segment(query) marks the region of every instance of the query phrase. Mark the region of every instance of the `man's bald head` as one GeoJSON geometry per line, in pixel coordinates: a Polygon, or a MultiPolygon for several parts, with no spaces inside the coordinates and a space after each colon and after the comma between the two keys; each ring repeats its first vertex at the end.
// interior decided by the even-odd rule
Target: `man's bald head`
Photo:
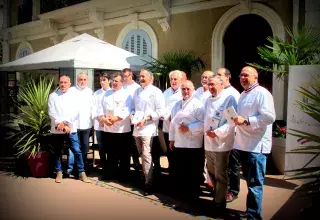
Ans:
{"type": "Polygon", "coordinates": [[[258,82],[258,73],[256,69],[250,66],[246,66],[241,70],[240,77],[240,82],[243,88],[246,89],[247,89],[254,84],[258,82]]]}
{"type": "Polygon", "coordinates": [[[182,82],[183,82],[187,80],[187,76],[185,72],[183,71],[181,71],[182,77],[182,82]]]}
{"type": "Polygon", "coordinates": [[[62,75],[59,79],[59,88],[63,93],[68,92],[66,91],[70,88],[71,84],[71,80],[70,77],[66,75],[62,75]]]}
{"type": "Polygon", "coordinates": [[[192,96],[194,92],[194,86],[192,82],[193,81],[188,80],[184,81],[181,85],[181,92],[184,100],[189,99],[191,96],[192,98],[192,96]]]}

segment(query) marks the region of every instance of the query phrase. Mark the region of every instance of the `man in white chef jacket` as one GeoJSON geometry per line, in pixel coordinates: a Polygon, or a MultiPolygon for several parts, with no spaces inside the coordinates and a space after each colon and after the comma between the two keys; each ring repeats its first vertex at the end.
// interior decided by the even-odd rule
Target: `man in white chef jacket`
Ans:
{"type": "MultiPolygon", "coordinates": [[[[229,156],[228,171],[228,192],[226,195],[226,202],[231,202],[236,199],[238,198],[238,196],[240,189],[240,178],[238,170],[240,169],[239,157],[239,153],[236,149],[232,149],[229,156]]],[[[223,80],[224,88],[223,92],[224,94],[233,96],[236,100],[238,102],[240,95],[240,94],[237,89],[234,88],[230,83],[231,75],[230,71],[226,68],[219,68],[216,73],[216,75],[220,76],[223,80]]]]}
{"type": "MultiPolygon", "coordinates": [[[[81,100],[80,103],[80,108],[78,120],[77,131],[78,133],[83,160],[85,167],[86,167],[87,152],[89,148],[89,140],[93,123],[92,122],[92,114],[91,114],[93,99],[93,91],[87,86],[88,80],[88,74],[82,72],[77,75],[77,84],[73,87],[69,89],[76,91],[77,95],[77,99],[81,100]]],[[[67,173],[71,173],[74,163],[74,157],[73,152],[69,150],[68,164],[68,168],[67,173]]]]}
{"type": "Polygon", "coordinates": [[[208,83],[209,90],[212,96],[208,98],[205,104],[205,110],[204,129],[205,133],[204,140],[205,154],[207,162],[207,168],[211,181],[214,183],[215,189],[214,201],[215,205],[215,215],[223,215],[226,207],[226,200],[225,196],[227,192],[228,180],[228,162],[230,151],[232,150],[234,142],[234,124],[232,120],[227,121],[227,118],[223,115],[225,110],[233,107],[234,113],[237,108],[237,102],[234,96],[223,93],[224,85],[222,78],[217,75],[213,76],[209,76],[208,83]]]}
{"type": "MultiPolygon", "coordinates": [[[[134,81],[133,77],[133,73],[131,69],[130,68],[126,68],[122,70],[122,72],[124,77],[123,88],[127,90],[133,99],[133,96],[136,90],[137,89],[141,87],[139,84],[134,81]]],[[[131,135],[132,137],[130,143],[131,145],[130,150],[130,154],[132,158],[133,162],[133,166],[136,171],[140,171],[142,167],[141,166],[139,159],[139,153],[136,146],[134,137],[132,135],[134,127],[131,124],[131,135]]]]}
{"type": "Polygon", "coordinates": [[[201,82],[202,86],[198,88],[195,92],[194,96],[198,99],[204,104],[207,98],[211,96],[211,94],[208,88],[207,82],[209,77],[214,75],[215,74],[211,71],[207,71],[209,70],[205,71],[204,71],[201,76],[201,82]]]}
{"type": "Polygon", "coordinates": [[[110,85],[109,85],[111,77],[109,73],[105,72],[102,72],[99,78],[101,87],[99,90],[95,91],[93,97],[92,116],[97,142],[99,149],[99,153],[101,164],[101,165],[105,164],[106,160],[106,152],[104,152],[104,149],[102,145],[102,134],[104,129],[104,125],[103,121],[100,120],[99,113],[99,108],[101,104],[103,98],[106,92],[106,91],[110,90],[110,85]]]}
{"type": "Polygon", "coordinates": [[[77,132],[77,119],[79,115],[79,103],[74,92],[69,89],[71,85],[70,78],[64,75],[59,78],[59,90],[50,94],[48,102],[48,110],[51,121],[51,133],[53,133],[52,144],[54,145],[55,165],[56,173],[57,175],[55,180],[58,184],[62,182],[62,167],[61,163],[62,157],[62,152],[65,140],[67,141],[68,145],[75,156],[76,166],[79,172],[79,179],[86,183],[90,182],[85,173],[82,155],[80,148],[77,132]]]}
{"type": "Polygon", "coordinates": [[[173,107],[176,103],[182,99],[181,89],[180,89],[182,78],[182,72],[179,70],[174,70],[169,73],[170,85],[170,87],[163,92],[164,97],[165,101],[165,108],[163,113],[163,117],[160,118],[163,120],[163,126],[162,130],[164,135],[164,139],[167,147],[168,169],[170,174],[170,164],[172,159],[171,156],[171,150],[169,146],[169,133],[170,119],[171,111],[173,107]]]}
{"type": "Polygon", "coordinates": [[[158,122],[165,105],[164,97],[160,89],[152,85],[152,78],[153,74],[148,70],[142,69],[139,75],[139,79],[142,87],[137,89],[133,97],[133,103],[134,109],[132,112],[131,121],[134,126],[133,136],[135,137],[137,148],[141,156],[142,160],[142,166],[145,179],[145,184],[144,195],[148,195],[151,191],[152,182],[153,164],[152,158],[151,154],[152,148],[153,137],[158,136],[158,122]]]}
{"type": "MultiPolygon", "coordinates": [[[[215,74],[211,71],[207,70],[208,71],[204,71],[201,76],[201,81],[202,87],[199,87],[195,92],[194,96],[198,99],[199,99],[204,105],[207,99],[207,98],[211,96],[211,94],[210,92],[207,84],[208,80],[209,77],[214,75],[215,74]]],[[[208,186],[212,186],[212,184],[209,179],[207,170],[206,166],[206,162],[205,160],[204,171],[203,175],[204,177],[204,183],[208,184],[208,186]]]]}
{"type": "Polygon", "coordinates": [[[173,151],[173,157],[172,172],[174,192],[185,199],[190,201],[198,199],[200,191],[200,186],[202,178],[202,173],[204,165],[203,134],[203,128],[204,112],[203,103],[193,96],[194,90],[194,85],[190,80],[186,80],[181,86],[181,88],[183,99],[177,102],[172,109],[171,114],[171,122],[169,132],[170,147],[173,151]]]}
{"type": "Polygon", "coordinates": [[[132,98],[128,91],[123,88],[123,74],[120,72],[115,72],[112,77],[112,89],[107,91],[103,97],[99,115],[104,124],[104,131],[102,137],[103,147],[107,155],[107,160],[105,166],[103,167],[105,176],[107,179],[118,178],[124,180],[128,178],[130,167],[130,142],[131,134],[130,113],[132,110],[132,98]]]}
{"type": "Polygon", "coordinates": [[[254,67],[246,66],[241,70],[240,77],[240,82],[244,90],[240,96],[237,108],[238,117],[235,117],[234,121],[237,126],[234,148],[238,150],[240,155],[240,160],[242,167],[243,175],[247,183],[248,189],[246,213],[248,219],[262,219],[262,208],[263,192],[264,178],[266,170],[266,165],[267,155],[270,153],[272,144],[272,125],[275,120],[275,113],[273,97],[269,91],[258,84],[258,73],[254,67]]]}

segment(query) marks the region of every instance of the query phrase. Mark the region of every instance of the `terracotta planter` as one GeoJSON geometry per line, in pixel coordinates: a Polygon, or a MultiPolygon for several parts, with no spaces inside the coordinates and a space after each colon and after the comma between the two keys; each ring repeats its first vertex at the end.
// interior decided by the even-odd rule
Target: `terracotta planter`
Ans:
{"type": "Polygon", "coordinates": [[[29,157],[30,153],[27,153],[26,155],[28,160],[28,164],[31,172],[34,177],[48,177],[49,175],[49,153],[47,152],[39,152],[34,156],[36,157],[29,157]]]}
{"type": "Polygon", "coordinates": [[[284,174],[285,168],[285,162],[286,144],[286,139],[272,138],[272,151],[271,149],[272,159],[274,164],[280,174],[284,174]]]}

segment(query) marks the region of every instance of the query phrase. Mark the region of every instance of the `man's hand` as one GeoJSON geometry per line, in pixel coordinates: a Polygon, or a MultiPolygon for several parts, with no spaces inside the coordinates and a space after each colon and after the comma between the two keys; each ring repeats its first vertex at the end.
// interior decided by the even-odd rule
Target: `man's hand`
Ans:
{"type": "Polygon", "coordinates": [[[57,127],[56,130],[60,132],[62,132],[65,125],[63,122],[60,122],[57,127]]]}
{"type": "Polygon", "coordinates": [[[110,120],[110,117],[103,117],[102,119],[105,125],[110,126],[113,124],[110,120]]]}
{"type": "Polygon", "coordinates": [[[137,123],[137,127],[143,127],[145,125],[146,121],[146,119],[145,119],[141,120],[141,121],[137,123]]]}
{"type": "Polygon", "coordinates": [[[71,130],[69,126],[68,125],[64,125],[64,128],[63,129],[66,134],[70,134],[71,132],[71,130]]]}
{"type": "Polygon", "coordinates": [[[173,150],[174,146],[175,141],[174,143],[174,141],[170,141],[169,144],[170,151],[171,150],[173,150]]]}
{"type": "Polygon", "coordinates": [[[183,122],[182,122],[179,127],[180,128],[178,128],[180,132],[184,134],[185,133],[189,132],[189,127],[183,124],[183,122]]]}
{"type": "Polygon", "coordinates": [[[241,116],[236,116],[234,119],[234,120],[235,125],[241,125],[239,126],[244,125],[248,125],[248,121],[247,118],[245,118],[241,116]]]}
{"type": "Polygon", "coordinates": [[[206,131],[206,135],[212,138],[213,138],[217,137],[216,133],[212,130],[210,129],[206,131]]]}
{"type": "Polygon", "coordinates": [[[117,116],[113,116],[115,117],[111,117],[110,116],[109,121],[113,124],[118,121],[122,120],[123,119],[117,116]]]}

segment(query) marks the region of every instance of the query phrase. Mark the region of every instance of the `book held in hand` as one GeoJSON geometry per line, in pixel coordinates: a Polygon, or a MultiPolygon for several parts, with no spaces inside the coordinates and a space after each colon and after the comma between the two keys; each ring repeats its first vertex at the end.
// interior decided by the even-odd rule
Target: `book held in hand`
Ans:
{"type": "Polygon", "coordinates": [[[230,106],[230,107],[224,110],[223,113],[225,118],[227,119],[228,123],[232,123],[234,122],[234,118],[238,116],[233,106],[230,106]]]}

